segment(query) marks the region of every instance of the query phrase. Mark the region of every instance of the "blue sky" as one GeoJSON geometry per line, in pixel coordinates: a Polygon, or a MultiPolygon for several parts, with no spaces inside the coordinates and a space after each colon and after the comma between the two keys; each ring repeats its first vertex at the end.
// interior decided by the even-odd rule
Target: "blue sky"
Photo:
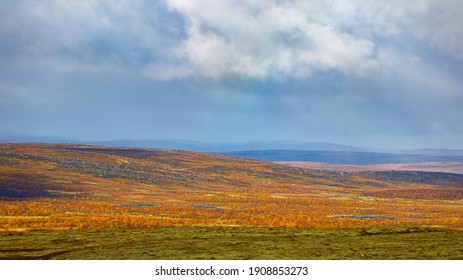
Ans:
{"type": "Polygon", "coordinates": [[[187,0],[148,1],[140,0],[67,0],[19,1],[0,1],[0,131],[39,135],[53,135],[88,140],[133,139],[185,139],[218,142],[289,139],[383,148],[417,148],[432,147],[463,148],[463,16],[463,2],[450,0],[304,1],[223,0],[219,1],[187,0]]]}

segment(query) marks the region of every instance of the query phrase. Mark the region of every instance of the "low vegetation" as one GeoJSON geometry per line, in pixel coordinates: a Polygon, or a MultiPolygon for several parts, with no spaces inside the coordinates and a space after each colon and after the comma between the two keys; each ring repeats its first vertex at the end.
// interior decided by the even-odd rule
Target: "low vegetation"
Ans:
{"type": "MultiPolygon", "coordinates": [[[[408,235],[393,234],[393,236],[425,238],[425,244],[418,246],[415,252],[436,245],[439,240],[460,240],[463,227],[463,176],[443,173],[398,172],[332,171],[301,168],[235,157],[168,150],[113,148],[74,145],[2,144],[0,148],[0,229],[2,233],[0,255],[7,258],[119,258],[102,252],[92,256],[89,240],[79,244],[55,242],[56,248],[50,243],[55,235],[64,240],[67,236],[81,240],[89,233],[94,234],[96,239],[114,234],[123,241],[137,234],[146,235],[146,242],[155,242],[154,232],[166,237],[170,234],[177,234],[187,239],[195,232],[204,232],[205,236],[224,233],[217,241],[231,245],[217,253],[217,258],[245,258],[225,253],[232,248],[230,233],[246,244],[256,234],[255,242],[277,243],[292,239],[288,236],[273,241],[274,233],[303,236],[323,235],[323,239],[295,239],[305,243],[314,240],[318,244],[332,244],[338,235],[344,237],[337,242],[351,242],[359,251],[355,254],[350,251],[331,255],[323,251],[320,256],[311,253],[306,256],[295,254],[293,258],[377,258],[371,255],[360,255],[366,252],[362,242],[394,239],[383,228],[398,229],[408,235]],[[45,243],[35,251],[27,251],[24,246],[35,238],[45,243]],[[376,229],[381,229],[381,234],[374,234],[376,229]],[[76,252],[88,252],[80,257],[76,252]],[[71,249],[68,253],[53,254],[71,249]]],[[[273,256],[271,251],[252,254],[248,258],[292,258],[284,248],[304,244],[288,242],[273,256]]],[[[448,258],[461,257],[461,249],[441,249],[447,254],[437,252],[421,253],[424,258],[448,258]]],[[[134,253],[120,258],[171,258],[169,255],[146,255],[134,253]]],[[[201,254],[187,253],[185,258],[209,258],[211,251],[201,254]]],[[[173,258],[181,258],[172,241],[169,245],[173,258]]],[[[206,246],[207,241],[200,238],[194,246],[206,246]]],[[[114,240],[114,249],[122,247],[114,240]]],[[[388,258],[384,252],[378,258],[388,258]]]]}
{"type": "Polygon", "coordinates": [[[399,227],[377,227],[357,229],[312,229],[237,227],[174,227],[172,228],[81,230],[77,231],[41,231],[0,235],[0,259],[174,259],[236,259],[240,260],[255,259],[383,259],[463,259],[463,232],[431,228],[399,227]]]}

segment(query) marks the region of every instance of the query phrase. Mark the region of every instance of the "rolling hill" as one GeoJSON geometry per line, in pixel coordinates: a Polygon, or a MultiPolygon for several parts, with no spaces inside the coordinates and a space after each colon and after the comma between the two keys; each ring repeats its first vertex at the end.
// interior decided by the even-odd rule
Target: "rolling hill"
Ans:
{"type": "Polygon", "coordinates": [[[69,193],[78,196],[86,195],[119,198],[124,194],[139,193],[149,194],[161,188],[172,191],[187,190],[191,192],[208,190],[219,191],[228,188],[243,188],[260,187],[270,189],[288,185],[314,185],[348,187],[368,180],[373,188],[386,187],[384,180],[393,181],[397,185],[406,183],[419,182],[434,185],[439,181],[439,186],[463,186],[463,175],[440,172],[415,172],[383,170],[361,170],[357,172],[302,168],[239,157],[172,150],[108,147],[83,145],[5,144],[0,146],[0,165],[2,172],[0,179],[0,196],[14,198],[53,197],[69,193]],[[118,188],[113,186],[124,184],[131,187],[118,188]],[[373,180],[382,177],[377,181],[373,180]]]}
{"type": "Polygon", "coordinates": [[[297,227],[354,227],[362,225],[392,224],[421,225],[435,224],[453,227],[463,227],[461,200],[463,199],[463,175],[438,172],[394,171],[361,171],[357,172],[307,169],[250,159],[223,155],[169,150],[93,146],[85,145],[31,144],[1,144],[0,149],[0,211],[8,215],[0,217],[0,229],[29,228],[69,228],[127,227],[200,225],[243,225],[297,227]],[[428,219],[437,213],[442,213],[439,219],[428,219]]]}
{"type": "Polygon", "coordinates": [[[256,258],[319,258],[324,259],[369,258],[373,259],[422,258],[461,258],[461,242],[463,226],[463,175],[439,172],[355,170],[329,170],[302,168],[232,156],[171,150],[52,144],[0,144],[0,259],[96,259],[141,259],[256,258]],[[325,244],[339,248],[335,252],[325,244]]]}

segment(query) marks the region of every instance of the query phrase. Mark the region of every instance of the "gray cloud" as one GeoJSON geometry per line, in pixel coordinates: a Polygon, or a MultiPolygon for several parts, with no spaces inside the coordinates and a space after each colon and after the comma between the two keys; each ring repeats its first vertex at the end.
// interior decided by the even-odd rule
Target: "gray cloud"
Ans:
{"type": "Polygon", "coordinates": [[[376,146],[461,146],[463,101],[463,33],[459,31],[463,23],[461,1],[437,0],[404,1],[394,0],[365,1],[241,0],[206,1],[202,0],[176,0],[156,1],[136,0],[44,1],[19,0],[0,2],[0,130],[63,135],[81,138],[178,138],[210,140],[296,139],[376,146]]]}
{"type": "Polygon", "coordinates": [[[248,1],[236,0],[210,1],[196,0],[192,1],[174,0],[152,3],[140,0],[134,1],[125,0],[116,2],[107,0],[80,1],[74,0],[64,1],[52,0],[42,1],[21,0],[2,4],[1,35],[4,39],[0,45],[4,59],[18,58],[62,71],[109,72],[124,73],[128,71],[162,80],[168,80],[188,77],[221,79],[230,75],[261,79],[293,77],[300,78],[306,77],[317,71],[338,71],[347,75],[360,76],[380,73],[389,62],[382,60],[385,52],[404,56],[404,51],[400,47],[411,42],[434,48],[446,55],[459,60],[463,58],[463,36],[459,30],[463,23],[458,13],[463,7],[459,1],[424,0],[411,2],[395,1],[376,1],[366,3],[358,0],[344,1],[304,1],[300,0],[278,1],[248,1]],[[390,46],[390,41],[397,41],[399,46],[390,46]]]}
{"type": "Polygon", "coordinates": [[[8,60],[13,57],[25,63],[34,63],[43,67],[60,71],[125,74],[129,71],[141,73],[146,65],[156,62],[169,56],[171,49],[182,37],[183,22],[181,18],[167,11],[162,2],[136,1],[123,0],[118,2],[103,0],[82,1],[72,0],[67,1],[49,0],[44,1],[18,0],[15,5],[3,5],[2,9],[3,13],[0,23],[1,36],[9,40],[3,40],[0,47],[5,50],[3,59],[8,60]]]}
{"type": "Polygon", "coordinates": [[[405,33],[410,33],[416,38],[446,54],[460,60],[463,60],[463,35],[459,31],[463,25],[463,19],[460,15],[463,8],[463,2],[459,1],[443,0],[438,0],[404,1],[392,0],[394,1],[382,1],[376,9],[379,11],[379,21],[384,23],[388,21],[391,28],[395,29],[399,35],[408,35],[405,33]]]}

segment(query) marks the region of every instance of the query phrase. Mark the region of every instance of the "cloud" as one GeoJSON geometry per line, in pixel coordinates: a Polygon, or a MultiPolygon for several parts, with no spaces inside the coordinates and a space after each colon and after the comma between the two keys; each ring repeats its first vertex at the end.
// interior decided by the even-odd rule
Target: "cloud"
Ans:
{"type": "MultiPolygon", "coordinates": [[[[178,77],[189,76],[217,78],[229,75],[243,76],[251,78],[306,77],[317,71],[336,71],[349,75],[359,76],[387,68],[380,59],[381,53],[393,51],[403,56],[405,52],[415,57],[420,48],[432,48],[453,59],[459,60],[463,59],[463,36],[459,30],[463,24],[463,18],[458,14],[463,8],[463,3],[456,1],[423,0],[410,2],[394,0],[368,2],[355,0],[349,1],[226,1],[203,1],[168,0],[169,7],[181,13],[186,19],[188,26],[187,36],[182,44],[175,48],[175,54],[185,61],[179,67],[178,77]],[[411,43],[415,46],[410,50],[411,43]]],[[[173,79],[175,71],[170,71],[173,79]]]]}
{"type": "Polygon", "coordinates": [[[463,8],[462,1],[438,0],[401,1],[397,0],[363,1],[358,0],[342,1],[301,0],[273,1],[254,0],[250,1],[236,0],[207,1],[203,0],[167,0],[163,1],[125,0],[113,1],[107,0],[69,1],[53,0],[36,1],[30,0],[20,0],[0,4],[0,60],[10,61],[15,59],[53,69],[57,71],[145,75],[158,80],[167,80],[188,78],[220,80],[229,77],[241,77],[253,79],[307,78],[317,72],[336,72],[355,77],[379,74],[386,66],[381,59],[384,52],[409,53],[416,56],[416,46],[435,49],[442,54],[458,61],[463,59],[463,36],[459,29],[463,24],[463,18],[458,14],[463,8]]]}
{"type": "Polygon", "coordinates": [[[362,33],[368,36],[387,37],[390,39],[395,38],[402,42],[412,39],[416,39],[422,44],[432,47],[444,54],[459,60],[463,60],[463,34],[459,31],[463,25],[463,19],[460,15],[463,8],[463,2],[450,0],[425,0],[409,1],[391,0],[369,1],[351,0],[353,1],[328,1],[327,9],[333,20],[330,22],[340,28],[350,27],[351,30],[362,31],[369,30],[370,33],[362,33]]]}
{"type": "Polygon", "coordinates": [[[319,9],[314,9],[300,1],[273,2],[257,1],[196,1],[168,0],[169,7],[178,11],[188,20],[188,35],[185,41],[175,49],[177,55],[185,60],[191,68],[190,72],[180,72],[184,75],[192,75],[218,78],[229,75],[241,76],[260,79],[265,78],[277,78],[281,76],[305,77],[314,71],[325,71],[333,70],[355,75],[363,73],[376,66],[374,43],[368,39],[355,36],[317,21],[316,14],[319,9]]]}
{"type": "Polygon", "coordinates": [[[9,33],[22,43],[23,51],[33,54],[35,53],[40,55],[56,51],[60,48],[76,49],[91,34],[95,34],[96,32],[110,29],[111,23],[106,13],[103,12],[102,4],[97,1],[37,1],[19,0],[16,6],[11,6],[2,19],[1,24],[3,31],[9,33]]]}
{"type": "Polygon", "coordinates": [[[168,56],[171,47],[181,36],[183,26],[180,18],[166,11],[163,2],[156,2],[137,0],[121,0],[117,1],[101,0],[92,0],[86,1],[70,0],[66,1],[56,0],[35,1],[31,0],[19,0],[12,4],[1,4],[0,36],[3,38],[0,42],[0,59],[7,60],[15,59],[20,62],[38,65],[59,71],[96,72],[107,74],[113,72],[118,73],[130,71],[140,72],[143,67],[162,57],[168,56]]]}
{"type": "Polygon", "coordinates": [[[81,138],[184,138],[220,141],[267,139],[295,139],[381,146],[387,144],[393,146],[461,146],[463,101],[462,61],[463,39],[463,18],[459,14],[463,9],[461,1],[437,0],[400,1],[396,0],[363,1],[359,0],[219,0],[215,1],[195,0],[87,0],[0,1],[0,126],[5,130],[65,135],[81,138]]]}

